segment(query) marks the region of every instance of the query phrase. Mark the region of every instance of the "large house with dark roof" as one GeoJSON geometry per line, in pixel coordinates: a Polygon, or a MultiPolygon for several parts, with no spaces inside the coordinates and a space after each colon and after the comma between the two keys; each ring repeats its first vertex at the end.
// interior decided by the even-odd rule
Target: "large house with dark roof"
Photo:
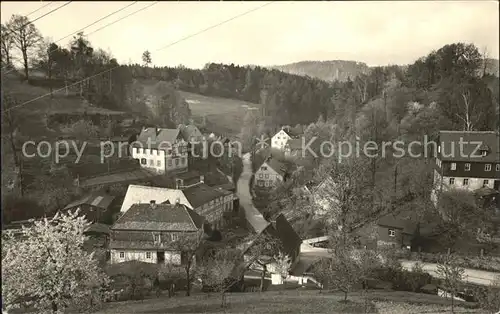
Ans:
{"type": "Polygon", "coordinates": [[[152,201],[148,203],[133,204],[115,223],[112,227],[109,245],[111,259],[111,263],[119,263],[133,260],[141,262],[163,264],[161,263],[181,264],[182,260],[182,252],[177,251],[174,242],[187,234],[203,233],[204,218],[189,208],[179,203],[171,204],[168,201],[161,204],[152,201]]]}
{"type": "Polygon", "coordinates": [[[492,132],[440,131],[434,170],[434,189],[432,195],[433,201],[437,202],[438,196],[441,192],[452,188],[465,189],[470,191],[474,191],[483,187],[488,187],[496,190],[500,190],[500,162],[499,133],[492,132]]]}
{"type": "Polygon", "coordinates": [[[172,172],[184,172],[188,170],[188,150],[187,143],[184,139],[180,130],[178,129],[152,128],[144,128],[141,132],[136,141],[132,143],[132,158],[139,160],[141,167],[149,169],[161,174],[172,172]]]}
{"type": "Polygon", "coordinates": [[[129,186],[121,208],[122,213],[127,212],[134,204],[141,203],[147,203],[153,200],[158,203],[162,203],[168,201],[173,204],[177,202],[184,205],[198,214],[206,218],[207,222],[213,225],[216,229],[224,225],[225,221],[224,217],[226,213],[231,213],[233,209],[234,193],[220,188],[216,188],[208,186],[203,181],[189,186],[180,186],[175,189],[153,187],[147,186],[131,185],[129,186]]]}

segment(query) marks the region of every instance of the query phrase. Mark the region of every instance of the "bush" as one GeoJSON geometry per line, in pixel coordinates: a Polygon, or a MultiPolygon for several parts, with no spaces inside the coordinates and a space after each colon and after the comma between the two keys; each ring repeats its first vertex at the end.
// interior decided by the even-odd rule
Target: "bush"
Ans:
{"type": "Polygon", "coordinates": [[[418,271],[414,272],[402,269],[398,267],[397,268],[391,267],[383,268],[374,270],[374,277],[380,280],[392,283],[394,290],[401,291],[420,292],[420,289],[432,281],[432,276],[422,271],[420,272],[418,271]]]}

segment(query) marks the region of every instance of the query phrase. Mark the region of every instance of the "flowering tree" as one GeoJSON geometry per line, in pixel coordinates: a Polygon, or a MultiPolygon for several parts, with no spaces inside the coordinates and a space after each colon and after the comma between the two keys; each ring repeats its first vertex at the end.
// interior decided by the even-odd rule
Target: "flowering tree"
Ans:
{"type": "Polygon", "coordinates": [[[61,313],[66,307],[74,310],[92,307],[98,305],[105,297],[105,289],[109,282],[107,277],[98,266],[98,262],[91,253],[86,252],[82,247],[86,238],[83,233],[89,224],[84,217],[78,216],[78,211],[65,214],[58,214],[52,218],[34,222],[33,226],[27,228],[23,227],[21,235],[16,237],[10,232],[6,233],[2,243],[2,279],[3,283],[2,298],[4,309],[24,307],[34,307],[38,312],[61,313]]]}

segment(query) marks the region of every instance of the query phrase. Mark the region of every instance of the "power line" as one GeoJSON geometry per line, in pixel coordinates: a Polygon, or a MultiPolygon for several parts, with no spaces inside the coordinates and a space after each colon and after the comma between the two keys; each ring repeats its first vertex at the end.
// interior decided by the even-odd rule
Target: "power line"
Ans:
{"type": "Polygon", "coordinates": [[[54,42],[55,43],[67,38],[70,36],[82,31],[89,27],[90,27],[107,18],[117,13],[122,11],[131,6],[137,3],[139,1],[134,1],[134,2],[123,7],[101,18],[82,28],[76,31],[61,38],[54,42]]]}
{"type": "Polygon", "coordinates": [[[159,1],[155,1],[155,2],[149,5],[131,13],[119,19],[107,24],[104,26],[96,30],[95,30],[88,34],[86,35],[88,36],[99,31],[116,23],[122,20],[139,12],[149,8],[150,7],[157,4],[158,2],[159,1]]]}
{"type": "MultiPolygon", "coordinates": [[[[244,12],[226,20],[222,22],[215,24],[193,34],[187,36],[183,38],[172,43],[162,47],[156,50],[157,51],[170,47],[178,43],[186,40],[201,34],[212,29],[232,21],[238,18],[263,8],[277,1],[272,1],[260,6],[244,12]]],[[[68,87],[76,85],[87,80],[121,67],[121,65],[119,65],[108,69],[107,69],[96,74],[87,77],[83,79],[62,88],[52,91],[52,93],[48,93],[37,97],[25,102],[11,107],[2,112],[6,112],[18,107],[20,107],[58,92],[64,90],[68,87]]],[[[156,4],[157,2],[153,3],[156,4]]]]}
{"type": "Polygon", "coordinates": [[[73,1],[68,1],[68,2],[46,13],[42,15],[31,21],[29,21],[17,29],[16,30],[12,30],[8,33],[9,35],[12,33],[19,31],[28,25],[33,23],[38,20],[53,13],[58,10],[70,4],[73,1]]]}
{"type": "Polygon", "coordinates": [[[52,4],[54,2],[50,1],[39,8],[25,15],[27,17],[33,14],[46,7],[52,4]]]}

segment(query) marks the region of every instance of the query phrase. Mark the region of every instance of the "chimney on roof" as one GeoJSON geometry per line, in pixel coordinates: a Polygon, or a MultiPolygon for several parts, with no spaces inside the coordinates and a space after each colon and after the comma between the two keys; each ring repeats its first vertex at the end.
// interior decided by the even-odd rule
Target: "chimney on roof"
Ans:
{"type": "Polygon", "coordinates": [[[180,204],[180,200],[181,199],[177,198],[175,200],[175,205],[179,205],[180,204]]]}
{"type": "Polygon", "coordinates": [[[151,200],[150,203],[151,208],[155,209],[156,207],[156,201],[155,200],[151,200]]]}
{"type": "Polygon", "coordinates": [[[176,182],[176,189],[181,189],[183,186],[183,180],[181,179],[176,178],[175,180],[176,182]]]}
{"type": "Polygon", "coordinates": [[[201,182],[199,183],[204,183],[204,175],[200,175],[199,181],[201,182]]]}

